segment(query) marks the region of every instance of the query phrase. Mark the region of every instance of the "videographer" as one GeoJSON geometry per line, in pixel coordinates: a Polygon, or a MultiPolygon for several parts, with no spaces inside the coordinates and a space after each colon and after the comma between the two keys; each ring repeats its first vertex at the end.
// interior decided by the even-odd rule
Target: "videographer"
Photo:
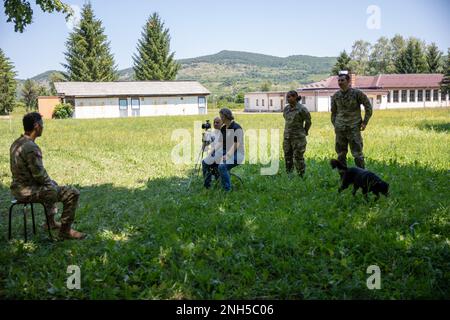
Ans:
{"type": "Polygon", "coordinates": [[[231,180],[229,171],[233,168],[244,162],[244,133],[242,127],[234,121],[234,117],[231,110],[227,108],[222,108],[219,112],[220,117],[224,124],[221,130],[222,134],[221,139],[223,156],[221,161],[218,166],[218,170],[221,177],[222,186],[226,192],[231,191],[231,180]]]}
{"type": "Polygon", "coordinates": [[[217,171],[218,163],[221,162],[217,160],[217,156],[219,156],[219,160],[222,153],[222,149],[219,143],[222,134],[221,130],[223,123],[220,117],[215,117],[213,124],[213,130],[209,131],[207,127],[209,124],[208,120],[206,125],[201,125],[205,130],[203,138],[203,143],[210,148],[208,149],[207,155],[202,162],[202,168],[204,180],[204,187],[209,188],[211,184],[212,175],[215,174],[216,179],[218,179],[217,171]],[[219,152],[215,151],[219,150],[219,152]]]}

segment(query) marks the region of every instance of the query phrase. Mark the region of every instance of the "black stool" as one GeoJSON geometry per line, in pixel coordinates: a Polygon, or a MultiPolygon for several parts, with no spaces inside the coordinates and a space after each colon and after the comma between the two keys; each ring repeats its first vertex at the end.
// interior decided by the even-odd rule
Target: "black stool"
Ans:
{"type": "MultiPolygon", "coordinates": [[[[12,226],[12,215],[14,206],[19,205],[23,205],[24,230],[24,239],[26,243],[27,241],[27,230],[26,209],[28,205],[30,205],[32,218],[33,230],[34,235],[36,235],[35,218],[34,213],[33,202],[20,201],[15,199],[11,200],[11,205],[9,209],[9,220],[8,239],[11,240],[12,226]]],[[[38,204],[41,204],[44,209],[49,236],[52,241],[52,236],[50,226],[49,219],[45,205],[41,203],[38,204]]]]}

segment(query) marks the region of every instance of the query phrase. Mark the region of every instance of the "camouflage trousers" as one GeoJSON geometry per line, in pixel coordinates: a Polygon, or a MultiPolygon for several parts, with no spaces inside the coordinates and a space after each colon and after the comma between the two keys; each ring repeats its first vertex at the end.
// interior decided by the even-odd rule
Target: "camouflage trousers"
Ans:
{"type": "Polygon", "coordinates": [[[57,211],[56,202],[63,202],[63,211],[61,215],[61,224],[70,226],[74,220],[80,192],[75,188],[67,186],[58,186],[56,183],[52,186],[35,186],[29,187],[19,190],[12,190],[13,195],[17,200],[31,202],[42,203],[46,208],[50,219],[54,219],[55,214],[57,211]]]}
{"type": "Polygon", "coordinates": [[[284,156],[285,160],[286,169],[287,173],[291,173],[293,171],[294,165],[299,175],[304,175],[306,166],[305,164],[304,155],[306,148],[307,143],[306,138],[286,138],[285,136],[283,143],[284,156]]]}
{"type": "Polygon", "coordinates": [[[355,163],[358,167],[363,168],[365,167],[364,161],[363,148],[363,141],[360,130],[357,126],[356,128],[335,129],[336,140],[335,141],[335,148],[338,158],[340,162],[347,165],[346,158],[349,144],[351,152],[355,160],[355,163]]]}

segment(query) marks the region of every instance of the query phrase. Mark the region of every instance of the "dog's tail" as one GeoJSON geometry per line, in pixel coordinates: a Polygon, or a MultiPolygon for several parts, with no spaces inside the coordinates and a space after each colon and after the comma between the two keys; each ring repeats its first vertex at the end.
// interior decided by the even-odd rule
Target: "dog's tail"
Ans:
{"type": "Polygon", "coordinates": [[[332,159],[330,162],[330,164],[333,170],[334,169],[343,170],[343,171],[347,170],[347,167],[339,161],[335,159],[332,159]]]}

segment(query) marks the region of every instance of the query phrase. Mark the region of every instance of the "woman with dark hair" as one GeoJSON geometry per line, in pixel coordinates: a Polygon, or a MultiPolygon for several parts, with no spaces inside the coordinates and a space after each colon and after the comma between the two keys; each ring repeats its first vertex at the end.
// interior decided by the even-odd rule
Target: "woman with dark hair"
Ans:
{"type": "Polygon", "coordinates": [[[292,90],[287,93],[287,101],[288,103],[284,109],[283,114],[285,121],[285,125],[283,147],[287,174],[291,174],[295,165],[298,174],[299,174],[302,178],[305,172],[305,167],[304,155],[307,143],[306,138],[312,123],[310,114],[306,107],[300,103],[301,98],[295,90],[292,90]]]}

